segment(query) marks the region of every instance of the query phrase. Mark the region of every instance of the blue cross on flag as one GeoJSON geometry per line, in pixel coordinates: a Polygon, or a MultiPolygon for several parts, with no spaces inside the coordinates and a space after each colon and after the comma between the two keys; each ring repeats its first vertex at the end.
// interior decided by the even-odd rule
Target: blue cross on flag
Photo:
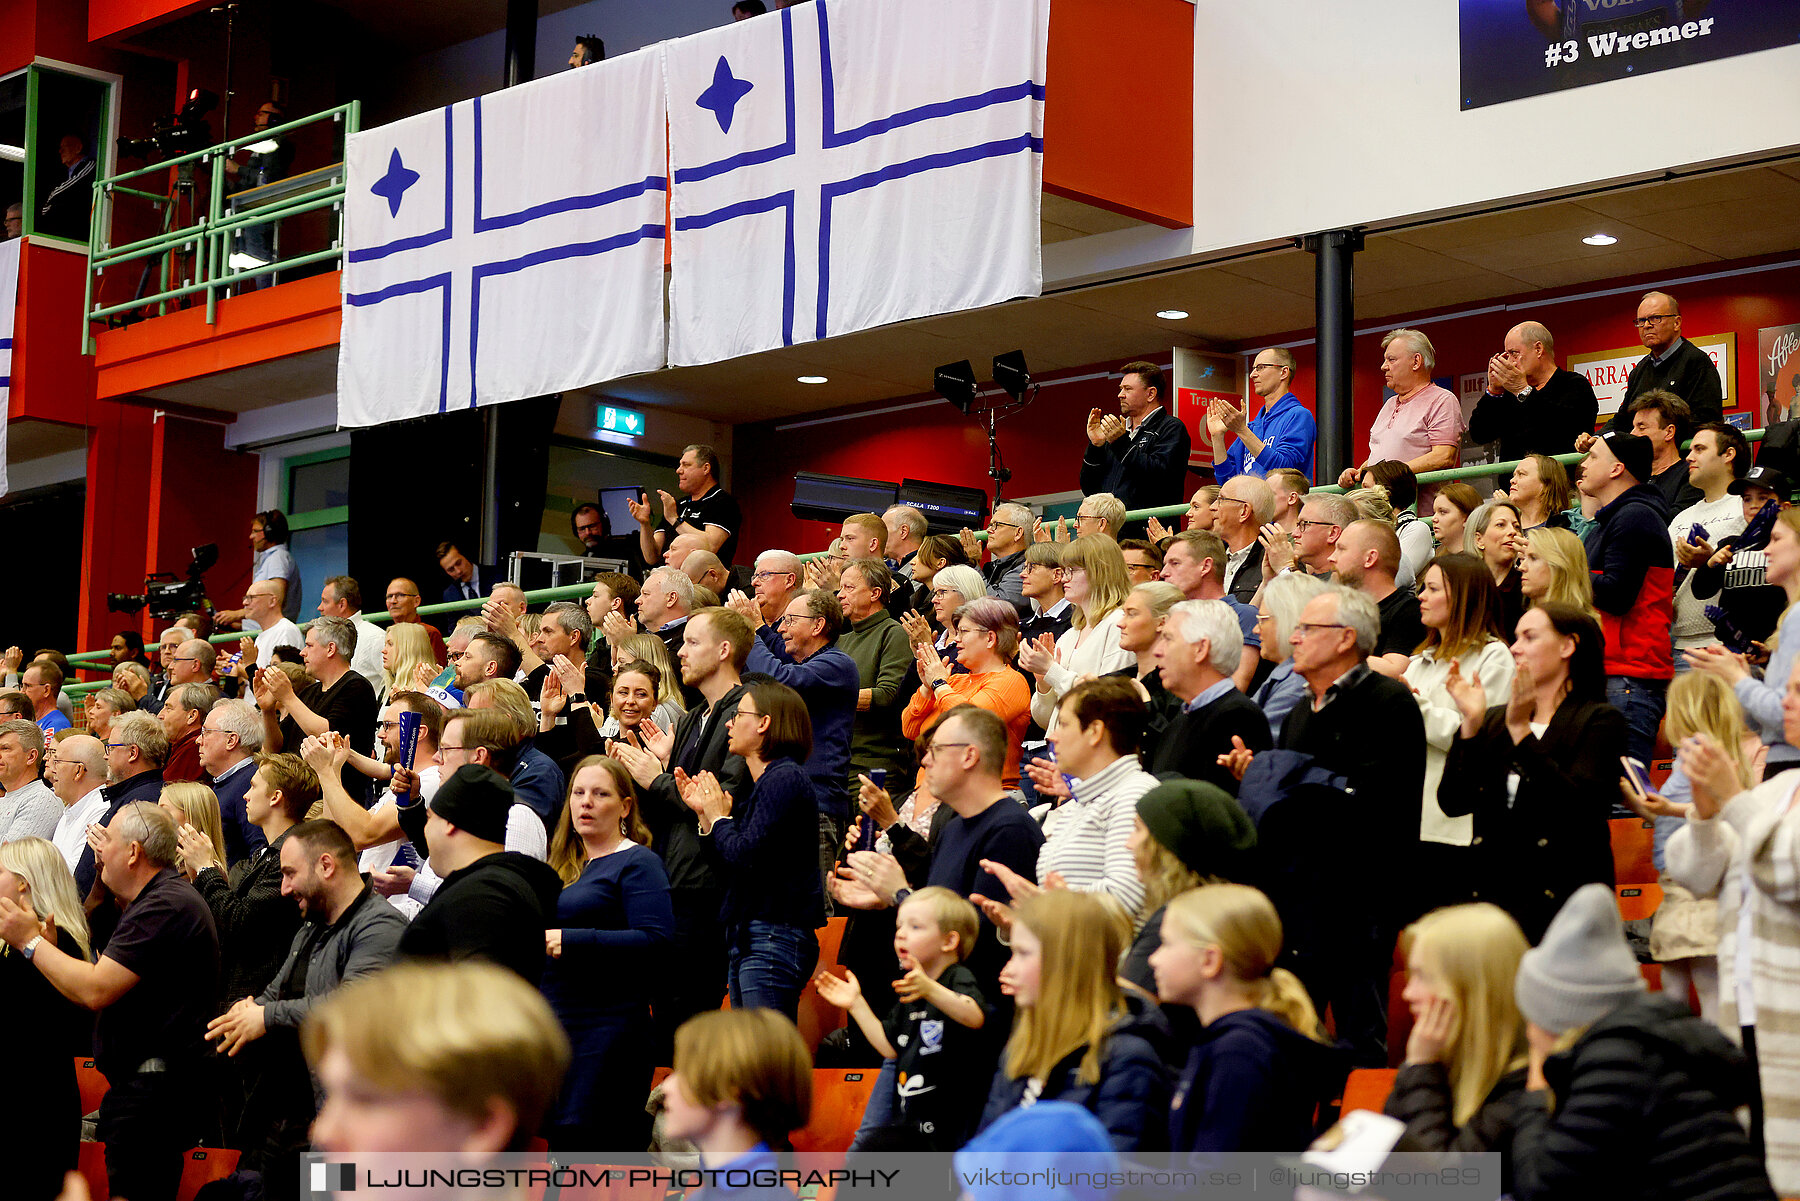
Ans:
{"type": "Polygon", "coordinates": [[[1041,294],[1040,199],[1048,0],[818,0],[808,4],[666,44],[673,221],[670,291],[670,366],[706,363],[926,315],[1041,294]]]}
{"type": "Polygon", "coordinates": [[[17,283],[22,239],[15,238],[0,243],[0,495],[5,495],[9,486],[7,472],[7,431],[15,328],[17,283]]]}
{"type": "Polygon", "coordinates": [[[356,426],[549,394],[664,365],[663,283],[666,239],[666,128],[661,49],[655,47],[358,133],[346,146],[344,302],[339,371],[339,424],[356,426]]]}

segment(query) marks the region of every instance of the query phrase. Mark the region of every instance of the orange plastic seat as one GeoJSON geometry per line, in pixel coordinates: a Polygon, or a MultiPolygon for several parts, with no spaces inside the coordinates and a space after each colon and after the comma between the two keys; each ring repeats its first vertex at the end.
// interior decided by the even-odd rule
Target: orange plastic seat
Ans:
{"type": "Polygon", "coordinates": [[[1613,818],[1609,822],[1616,885],[1654,884],[1659,877],[1652,857],[1654,837],[1654,824],[1644,818],[1613,818]]]}
{"type": "Polygon", "coordinates": [[[879,1074],[878,1069],[815,1069],[811,1116],[805,1128],[794,1133],[792,1140],[793,1149],[798,1152],[839,1152],[847,1150],[861,1123],[863,1113],[879,1074]]]}
{"type": "Polygon", "coordinates": [[[1619,887],[1615,890],[1617,903],[1622,919],[1627,922],[1649,918],[1654,914],[1662,898],[1662,890],[1659,884],[1653,882],[1619,887]]]}
{"type": "Polygon", "coordinates": [[[1381,1113],[1392,1090],[1398,1069],[1385,1069],[1355,1069],[1350,1072],[1346,1082],[1342,1104],[1342,1112],[1347,1113],[1353,1110],[1368,1110],[1381,1113]]]}
{"type": "Polygon", "coordinates": [[[92,1058],[76,1057],[74,1063],[83,1115],[90,1114],[96,1111],[109,1087],[107,1079],[97,1068],[92,1058]]]}
{"type": "Polygon", "coordinates": [[[239,1150],[197,1147],[187,1153],[179,1186],[176,1201],[191,1201],[204,1185],[224,1178],[235,1171],[240,1158],[239,1150]]]}
{"type": "Polygon", "coordinates": [[[103,1143],[83,1141],[79,1145],[77,1170],[87,1182],[91,1199],[110,1198],[109,1179],[105,1163],[105,1147],[103,1143]]]}
{"type": "MultiPolygon", "coordinates": [[[[1662,992],[1662,979],[1661,975],[1662,967],[1661,963],[1639,963],[1640,972],[1650,991],[1662,992]]],[[[1688,998],[1681,998],[1684,1002],[1688,998]]]]}
{"type": "Polygon", "coordinates": [[[1408,980],[1408,975],[1404,970],[1390,975],[1387,1009],[1387,1042],[1390,1067],[1396,1068],[1403,1063],[1406,1045],[1413,1023],[1413,1018],[1410,1008],[1402,996],[1408,980]]]}

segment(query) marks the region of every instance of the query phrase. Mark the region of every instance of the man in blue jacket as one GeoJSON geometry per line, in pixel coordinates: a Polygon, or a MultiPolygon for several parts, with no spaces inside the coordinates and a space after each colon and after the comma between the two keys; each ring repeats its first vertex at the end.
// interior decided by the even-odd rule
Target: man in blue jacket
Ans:
{"type": "Polygon", "coordinates": [[[1221,485],[1234,476],[1247,473],[1261,478],[1280,467],[1296,470],[1311,479],[1316,435],[1316,420],[1289,389],[1296,370],[1294,356],[1284,348],[1275,347],[1258,352],[1249,373],[1252,389],[1263,402],[1263,410],[1251,419],[1247,408],[1241,409],[1221,399],[1211,404],[1205,425],[1212,445],[1215,481],[1221,485]],[[1226,450],[1227,434],[1235,436],[1235,442],[1226,450]]]}
{"type": "Polygon", "coordinates": [[[1186,472],[1192,442],[1186,426],[1162,406],[1167,392],[1161,370],[1154,364],[1142,361],[1125,364],[1118,392],[1120,415],[1103,415],[1098,408],[1090,410],[1086,430],[1090,445],[1083,456],[1079,484],[1084,495],[1108,492],[1123,502],[1128,510],[1175,505],[1186,500],[1186,472]]]}
{"type": "Polygon", "coordinates": [[[848,799],[845,792],[849,769],[849,749],[860,687],[860,672],[850,655],[835,645],[846,624],[836,595],[818,588],[796,593],[773,624],[764,623],[755,601],[746,597],[730,606],[752,623],[757,635],[746,661],[746,674],[764,674],[800,693],[814,723],[812,752],[803,766],[814,787],[819,809],[819,853],[823,889],[837,857],[848,819],[848,799]]]}

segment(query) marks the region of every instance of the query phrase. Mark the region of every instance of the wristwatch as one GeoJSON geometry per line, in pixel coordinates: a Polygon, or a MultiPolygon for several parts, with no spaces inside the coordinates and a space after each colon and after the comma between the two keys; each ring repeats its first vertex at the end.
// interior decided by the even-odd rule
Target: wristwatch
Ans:
{"type": "Polygon", "coordinates": [[[38,935],[29,940],[21,949],[21,953],[28,962],[32,960],[38,947],[44,940],[42,936],[38,935]]]}
{"type": "Polygon", "coordinates": [[[1514,393],[1516,398],[1522,399],[1534,393],[1536,390],[1533,386],[1527,383],[1514,393]]]}
{"type": "Polygon", "coordinates": [[[588,701],[585,692],[578,692],[568,696],[567,700],[571,703],[579,704],[588,701]]]}
{"type": "Polygon", "coordinates": [[[903,904],[912,896],[914,891],[910,888],[901,888],[895,894],[894,904],[896,908],[903,904]]]}

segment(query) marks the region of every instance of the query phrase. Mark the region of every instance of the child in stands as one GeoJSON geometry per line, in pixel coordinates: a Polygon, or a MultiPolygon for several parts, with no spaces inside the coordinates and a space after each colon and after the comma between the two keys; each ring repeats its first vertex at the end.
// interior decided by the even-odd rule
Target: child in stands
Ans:
{"type": "Polygon", "coordinates": [[[852,971],[845,980],[821,969],[814,981],[821,998],[849,1013],[871,1045],[882,1057],[896,1061],[895,1111],[898,1128],[887,1149],[954,1150],[966,1141],[979,1114],[980,1085],[988,1079],[993,1054],[978,1034],[986,1020],[985,1001],[973,973],[962,964],[974,944],[979,918],[973,905],[946,887],[927,887],[911,894],[899,907],[894,945],[904,976],[893,985],[899,1000],[884,1021],[875,1016],[852,971]]]}
{"type": "Polygon", "coordinates": [[[1281,951],[1282,927],[1273,905],[1258,889],[1224,882],[1186,891],[1170,902],[1163,914],[1161,946],[1149,957],[1161,1001],[1195,1009],[1203,1028],[1169,1104],[1171,1148],[1180,1152],[1271,1151],[1302,1149],[1312,1140],[1318,1105],[1340,1093],[1348,1070],[1347,1052],[1322,1040],[1319,1019],[1302,984],[1290,971],[1273,966],[1281,951]]]}
{"type": "MultiPolygon", "coordinates": [[[[711,1011],[689,1019],[675,1032],[673,1070],[664,1082],[664,1135],[693,1142],[708,1170],[753,1171],[777,1167],[776,1149],[787,1150],[791,1133],[809,1121],[812,1099],[812,1063],[804,1042],[794,1024],[774,1009],[752,1008],[711,1011]]],[[[735,1190],[732,1195],[738,1198],[793,1196],[778,1190],[735,1190]]]]}
{"type": "Polygon", "coordinates": [[[1398,1151],[1509,1151],[1512,1109],[1524,1090],[1526,1074],[1524,1027],[1513,992],[1518,965],[1528,946],[1518,924],[1500,907],[1485,903],[1454,906],[1432,912],[1411,925],[1403,936],[1408,976],[1402,996],[1414,1016],[1405,1056],[1384,1110],[1407,1124],[1398,1151]]]}
{"type": "Polygon", "coordinates": [[[1130,934],[1129,920],[1118,904],[1102,894],[1050,889],[1019,901],[1010,931],[1012,955],[1000,976],[1002,991],[1013,998],[1018,1012],[982,1116],[982,1129],[1009,1112],[1045,1100],[1067,1100],[1081,1105],[1101,1120],[1116,1150],[1162,1150],[1169,1095],[1169,1076],[1151,1040],[1161,1037],[1153,1013],[1136,1013],[1129,1006],[1114,974],[1130,934]]]}

